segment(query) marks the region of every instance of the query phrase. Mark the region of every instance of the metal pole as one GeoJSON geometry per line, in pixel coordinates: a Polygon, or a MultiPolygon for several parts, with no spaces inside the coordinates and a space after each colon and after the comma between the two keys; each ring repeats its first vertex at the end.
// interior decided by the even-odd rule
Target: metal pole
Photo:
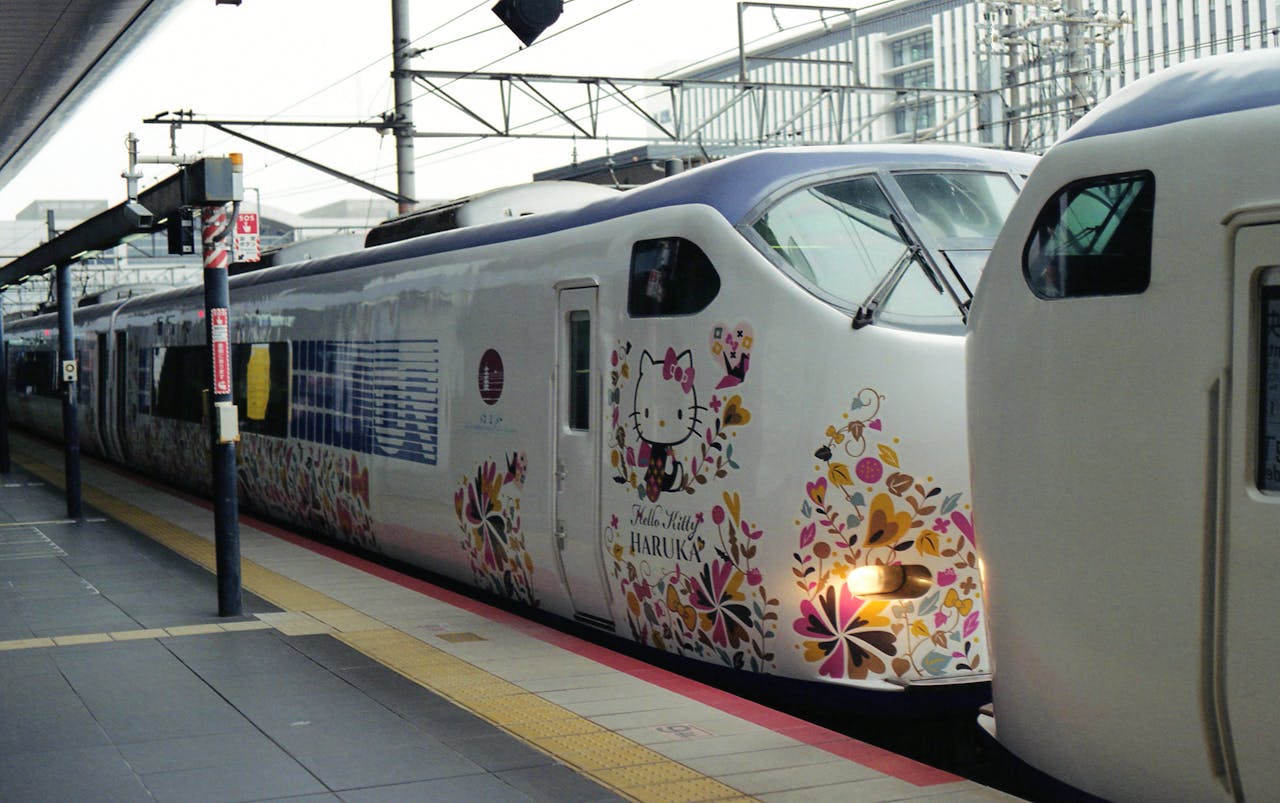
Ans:
{"type": "Polygon", "coordinates": [[[82,515],[81,472],[79,446],[77,398],[78,392],[73,322],[72,281],[70,265],[65,263],[56,267],[60,366],[62,398],[66,508],[68,518],[79,519],[82,515]]]}
{"type": "MultiPolygon", "coordinates": [[[[64,440],[64,469],[67,518],[78,519],[82,514],[81,476],[79,456],[76,371],[71,276],[69,264],[63,263],[56,266],[57,303],[59,338],[59,377],[62,393],[63,434],[64,440]]],[[[51,243],[57,235],[54,210],[50,209],[46,211],[47,235],[51,243]]]]}
{"type": "Polygon", "coordinates": [[[0,291],[0,473],[7,474],[11,472],[8,413],[7,402],[9,385],[7,351],[7,343],[4,339],[3,304],[3,293],[0,291]]]}
{"type": "Polygon", "coordinates": [[[1007,23],[1003,28],[1011,41],[1008,48],[1008,68],[1004,74],[1004,82],[1009,91],[1009,109],[1013,116],[1011,123],[1006,125],[1005,147],[1015,150],[1024,150],[1022,130],[1020,90],[1020,69],[1017,43],[1013,41],[1015,32],[1015,9],[1007,9],[1002,12],[1007,23]]]}
{"type": "Polygon", "coordinates": [[[856,32],[856,10],[850,9],[847,13],[849,22],[850,44],[850,64],[851,70],[850,85],[855,86],[859,84],[858,61],[858,46],[856,32]]]}
{"type": "Polygon", "coordinates": [[[216,562],[219,616],[239,616],[242,611],[241,577],[235,443],[238,439],[238,418],[232,395],[232,372],[229,336],[229,293],[227,268],[230,262],[230,237],[227,204],[217,206],[206,206],[201,209],[206,342],[209,346],[211,370],[211,405],[208,410],[210,423],[216,562]]]}
{"type": "Polygon", "coordinates": [[[397,192],[404,200],[398,201],[398,211],[402,214],[412,211],[417,197],[414,158],[414,144],[415,132],[412,113],[412,99],[413,83],[410,71],[409,0],[392,0],[393,80],[395,106],[393,127],[396,140],[397,164],[397,192]]]}
{"type": "Polygon", "coordinates": [[[1089,109],[1091,92],[1088,56],[1085,45],[1085,11],[1082,0],[1066,0],[1064,6],[1067,16],[1066,28],[1068,45],[1067,58],[1067,70],[1070,90],[1068,94],[1067,125],[1068,127],[1083,117],[1089,109]]]}

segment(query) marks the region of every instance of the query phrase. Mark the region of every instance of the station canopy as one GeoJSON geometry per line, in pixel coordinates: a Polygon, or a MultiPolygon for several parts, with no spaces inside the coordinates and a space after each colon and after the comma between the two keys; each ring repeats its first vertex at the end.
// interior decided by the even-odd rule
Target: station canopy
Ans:
{"type": "Polygon", "coordinates": [[[181,0],[5,0],[0,3],[0,188],[13,179],[80,103],[160,20],[164,12],[174,9],[181,0]]]}

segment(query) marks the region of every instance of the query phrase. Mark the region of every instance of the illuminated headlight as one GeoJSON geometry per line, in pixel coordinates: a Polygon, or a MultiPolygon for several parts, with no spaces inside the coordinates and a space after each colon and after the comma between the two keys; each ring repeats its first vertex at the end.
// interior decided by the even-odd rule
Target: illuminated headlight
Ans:
{"type": "Polygon", "coordinates": [[[925,594],[932,585],[932,575],[926,567],[918,565],[878,565],[859,567],[850,572],[847,581],[848,590],[852,595],[866,599],[903,599],[916,598],[925,594]]]}

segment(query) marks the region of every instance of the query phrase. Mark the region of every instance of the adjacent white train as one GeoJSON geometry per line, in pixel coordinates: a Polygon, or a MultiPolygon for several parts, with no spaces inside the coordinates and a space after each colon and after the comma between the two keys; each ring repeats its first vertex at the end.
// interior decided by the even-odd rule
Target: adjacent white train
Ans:
{"type": "MultiPolygon", "coordinates": [[[[763,151],[715,164],[581,207],[442,232],[232,278],[233,383],[240,413],[239,484],[245,507],[668,651],[731,667],[878,691],[898,691],[913,684],[986,679],[990,663],[970,504],[963,407],[963,348],[970,289],[1034,158],[979,149],[924,145],[763,151]]],[[[209,459],[201,389],[208,375],[199,287],[80,309],[76,313],[82,448],[170,480],[203,484],[209,459]]],[[[53,318],[46,315],[9,326],[10,406],[14,420],[56,436],[60,424],[53,318]]]]}
{"type": "Polygon", "coordinates": [[[992,254],[977,295],[969,344],[968,393],[974,493],[996,659],[993,729],[999,741],[1027,762],[1087,792],[1113,799],[1188,800],[1274,799],[1280,791],[1280,763],[1274,754],[1280,719],[1275,667],[1280,660],[1280,581],[1280,246],[1280,54],[1266,50],[1188,63],[1134,84],[1098,106],[1043,158],[1026,185],[992,254]]]}

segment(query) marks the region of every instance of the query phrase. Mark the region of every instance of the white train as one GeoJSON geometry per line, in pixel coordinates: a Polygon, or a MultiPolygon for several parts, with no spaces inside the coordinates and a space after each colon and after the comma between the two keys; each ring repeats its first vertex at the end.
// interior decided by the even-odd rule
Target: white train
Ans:
{"type": "MultiPolygon", "coordinates": [[[[245,507],[665,650],[744,670],[892,692],[917,683],[984,680],[990,664],[969,499],[963,411],[963,339],[970,288],[1034,158],[978,149],[888,146],[765,151],[722,162],[582,207],[443,232],[233,277],[231,316],[235,393],[240,412],[239,485],[245,507]]],[[[200,482],[209,472],[201,390],[208,381],[199,289],[193,288],[77,310],[83,448],[164,478],[200,482]]],[[[12,418],[53,435],[59,430],[53,320],[45,316],[9,326],[12,418]]]]}
{"type": "Polygon", "coordinates": [[[974,491],[996,657],[993,731],[1020,758],[1078,788],[1111,799],[1188,800],[1274,799],[1280,792],[1280,763],[1274,754],[1280,711],[1274,668],[1280,660],[1280,581],[1280,208],[1280,53],[1267,50],[1191,62],[1131,85],[1092,111],[1039,163],[1001,233],[977,293],[969,345],[968,393],[974,491]]]}

